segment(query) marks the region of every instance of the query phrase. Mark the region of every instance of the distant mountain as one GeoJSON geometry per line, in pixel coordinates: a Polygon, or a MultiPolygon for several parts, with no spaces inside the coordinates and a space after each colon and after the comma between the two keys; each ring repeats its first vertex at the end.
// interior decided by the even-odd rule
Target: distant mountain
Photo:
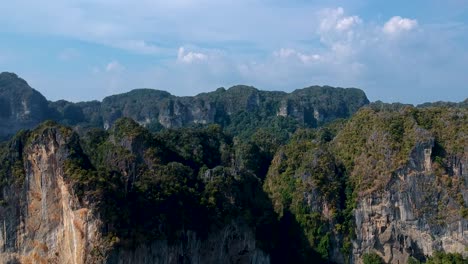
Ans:
{"type": "Polygon", "coordinates": [[[41,122],[51,117],[52,113],[48,106],[48,102],[45,97],[35,90],[30,87],[27,82],[20,78],[15,73],[7,73],[5,72],[0,74],[0,139],[4,138],[15,133],[20,129],[36,127],[41,122]]]}
{"type": "Polygon", "coordinates": [[[0,138],[6,138],[21,129],[34,127],[44,120],[50,119],[66,125],[73,125],[79,128],[96,127],[103,127],[107,129],[118,119],[122,117],[129,117],[153,131],[163,128],[173,128],[201,124],[219,124],[226,128],[232,134],[251,133],[260,126],[285,119],[299,127],[316,127],[340,118],[348,118],[361,107],[369,103],[364,91],[354,88],[335,88],[327,86],[315,86],[296,90],[291,93],[272,91],[261,91],[253,87],[240,85],[232,87],[228,89],[220,88],[213,92],[205,93],[194,96],[178,97],[164,91],[149,89],[138,89],[122,94],[107,97],[101,102],[97,101],[74,103],[62,100],[55,102],[49,102],[38,92],[30,87],[27,82],[12,73],[0,73],[0,120],[2,124],[0,128],[0,138]]]}
{"type": "Polygon", "coordinates": [[[468,98],[467,98],[463,101],[458,103],[441,101],[435,102],[429,102],[418,105],[418,107],[422,108],[425,107],[458,107],[467,108],[468,106],[468,98]]]}

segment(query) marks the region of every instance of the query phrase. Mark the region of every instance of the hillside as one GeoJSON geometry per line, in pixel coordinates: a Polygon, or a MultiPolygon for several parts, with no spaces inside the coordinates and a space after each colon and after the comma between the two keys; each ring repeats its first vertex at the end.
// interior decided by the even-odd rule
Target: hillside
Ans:
{"type": "Polygon", "coordinates": [[[303,263],[468,263],[468,109],[465,103],[438,102],[415,107],[403,104],[369,103],[361,90],[326,87],[311,87],[289,93],[260,91],[252,87],[237,86],[191,97],[175,97],[166,92],[147,89],[109,97],[100,102],[69,103],[65,101],[49,102],[15,75],[1,74],[0,98],[3,102],[3,132],[7,139],[0,144],[0,262],[11,263],[303,263]]]}
{"type": "Polygon", "coordinates": [[[351,88],[347,89],[317,86],[296,90],[292,93],[261,91],[249,86],[235,86],[228,89],[220,88],[213,92],[203,93],[196,96],[178,97],[163,91],[148,89],[139,89],[123,94],[115,95],[104,98],[102,102],[97,101],[73,103],[62,100],[55,102],[48,102],[40,93],[33,89],[22,79],[11,73],[0,73],[0,120],[2,124],[0,128],[0,139],[10,136],[20,129],[31,128],[46,120],[53,120],[62,124],[75,126],[82,129],[92,127],[108,129],[118,119],[122,117],[129,117],[146,127],[152,131],[157,131],[163,128],[172,128],[214,123],[223,126],[230,134],[239,135],[246,137],[251,135],[260,127],[265,127],[272,123],[286,123],[292,127],[315,127],[340,118],[347,118],[357,111],[360,107],[370,103],[362,90],[351,88]]]}

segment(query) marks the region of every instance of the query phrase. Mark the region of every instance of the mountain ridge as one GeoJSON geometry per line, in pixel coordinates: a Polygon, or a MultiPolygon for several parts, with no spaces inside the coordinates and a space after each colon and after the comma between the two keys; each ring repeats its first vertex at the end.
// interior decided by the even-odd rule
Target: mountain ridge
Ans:
{"type": "MultiPolygon", "coordinates": [[[[29,86],[27,82],[13,73],[0,73],[0,102],[4,102],[0,110],[0,119],[5,125],[0,128],[0,138],[7,138],[20,129],[31,128],[48,119],[67,125],[83,127],[103,127],[107,129],[120,117],[130,117],[144,126],[157,130],[161,128],[172,128],[193,125],[214,123],[229,127],[239,114],[248,114],[254,122],[269,122],[279,116],[293,120],[303,127],[315,127],[339,118],[348,118],[362,106],[370,103],[362,90],[355,88],[336,88],[328,86],[312,86],[295,90],[289,93],[278,91],[267,91],[259,90],[251,86],[237,85],[228,89],[219,88],[214,91],[203,93],[193,96],[176,96],[164,91],[146,88],[133,90],[125,93],[108,96],[101,101],[89,101],[73,103],[65,100],[49,101],[37,91],[29,86]],[[18,118],[11,115],[23,116],[24,122],[17,122],[18,118]],[[9,105],[15,105],[14,112],[10,109],[9,105]],[[23,92],[18,94],[18,88],[23,92]]],[[[234,134],[238,133],[239,128],[232,128],[234,134]]]]}

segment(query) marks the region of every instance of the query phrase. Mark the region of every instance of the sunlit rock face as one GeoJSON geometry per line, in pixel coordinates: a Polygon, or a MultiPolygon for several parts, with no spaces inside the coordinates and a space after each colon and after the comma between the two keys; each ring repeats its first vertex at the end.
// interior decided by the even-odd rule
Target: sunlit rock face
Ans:
{"type": "Polygon", "coordinates": [[[64,163],[70,153],[66,145],[68,138],[56,130],[49,130],[35,139],[23,149],[24,175],[23,183],[18,186],[12,186],[3,190],[5,203],[0,208],[0,220],[4,231],[0,234],[0,259],[14,262],[15,260],[21,263],[86,263],[92,248],[96,246],[100,235],[99,229],[100,222],[95,215],[93,209],[85,202],[80,202],[64,179],[64,163]]]}

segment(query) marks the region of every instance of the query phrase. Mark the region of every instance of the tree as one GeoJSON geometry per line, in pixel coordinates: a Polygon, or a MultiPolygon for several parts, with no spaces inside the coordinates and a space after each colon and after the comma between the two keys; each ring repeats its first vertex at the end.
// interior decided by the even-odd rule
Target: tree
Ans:
{"type": "Polygon", "coordinates": [[[366,264],[384,264],[384,262],[381,257],[377,254],[372,252],[373,253],[367,253],[363,255],[363,263],[366,264]]]}

